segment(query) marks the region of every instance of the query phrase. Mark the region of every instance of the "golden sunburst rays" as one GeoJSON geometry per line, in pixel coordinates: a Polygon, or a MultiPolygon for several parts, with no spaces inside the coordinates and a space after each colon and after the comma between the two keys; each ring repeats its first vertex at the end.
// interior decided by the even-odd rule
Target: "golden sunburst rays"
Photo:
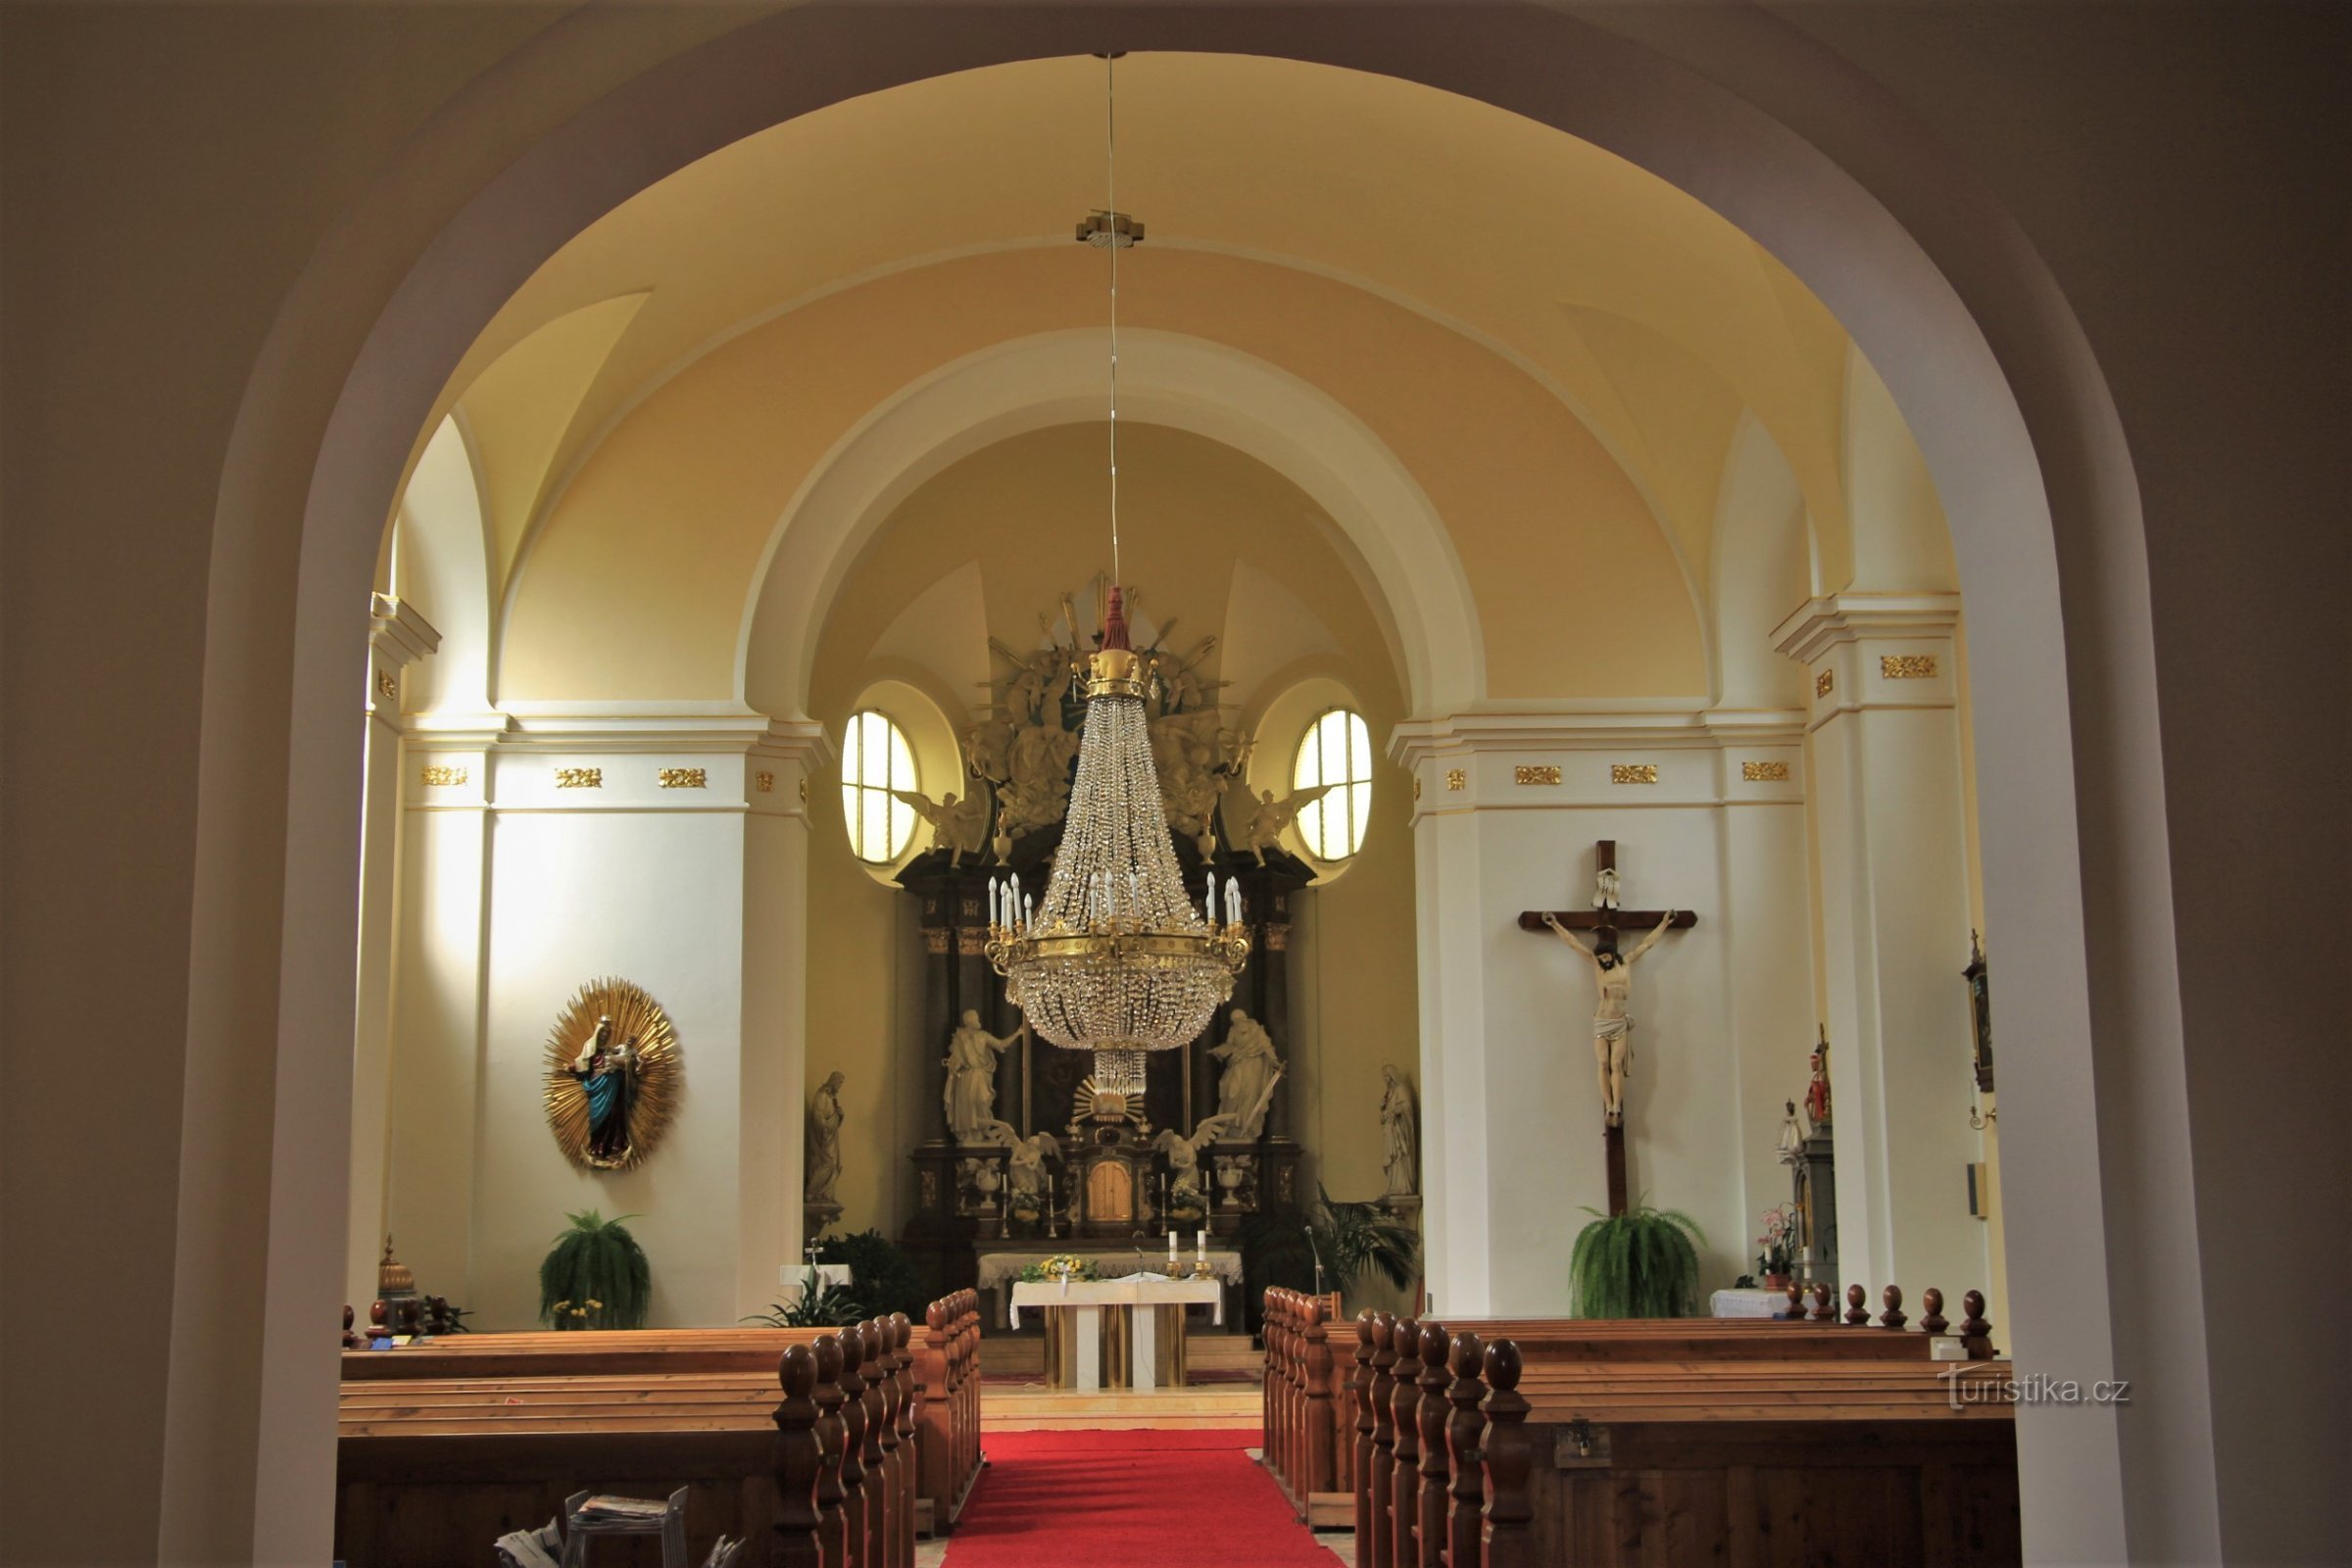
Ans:
{"type": "Polygon", "coordinates": [[[642,988],[614,976],[585,983],[562,1011],[547,1040],[544,1101],[551,1131],[568,1160],[584,1169],[630,1169],[648,1156],[675,1113],[682,1087],[682,1059],[674,1028],[662,1006],[642,988]],[[611,1046],[633,1041],[634,1067],[628,1070],[625,1146],[595,1148],[588,1095],[574,1065],[606,1016],[612,1020],[611,1046]]]}

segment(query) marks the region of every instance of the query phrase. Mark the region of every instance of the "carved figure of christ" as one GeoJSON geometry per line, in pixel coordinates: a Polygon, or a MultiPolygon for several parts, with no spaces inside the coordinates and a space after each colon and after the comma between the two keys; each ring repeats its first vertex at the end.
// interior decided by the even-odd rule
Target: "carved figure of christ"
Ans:
{"type": "Polygon", "coordinates": [[[1629,954],[1621,956],[1610,947],[1589,948],[1547,910],[1541,916],[1544,926],[1593,963],[1597,994],[1593,1026],[1597,1072],[1607,1124],[1622,1125],[1625,1081],[1630,1067],[1630,1033],[1634,1023],[1629,1012],[1632,967],[1672,928],[1678,911],[1664,910],[1657,924],[1629,954]]]}

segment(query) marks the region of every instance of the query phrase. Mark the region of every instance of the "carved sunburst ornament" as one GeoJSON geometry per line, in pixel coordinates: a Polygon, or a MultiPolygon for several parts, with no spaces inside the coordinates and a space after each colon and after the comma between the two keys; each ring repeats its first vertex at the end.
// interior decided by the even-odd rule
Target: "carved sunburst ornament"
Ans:
{"type": "Polygon", "coordinates": [[[674,1029],[664,1010],[649,994],[629,981],[609,977],[585,984],[561,1013],[547,1041],[545,1102],[550,1130],[568,1160],[581,1168],[613,1170],[633,1168],[649,1154],[675,1113],[682,1087],[682,1060],[674,1029]]]}

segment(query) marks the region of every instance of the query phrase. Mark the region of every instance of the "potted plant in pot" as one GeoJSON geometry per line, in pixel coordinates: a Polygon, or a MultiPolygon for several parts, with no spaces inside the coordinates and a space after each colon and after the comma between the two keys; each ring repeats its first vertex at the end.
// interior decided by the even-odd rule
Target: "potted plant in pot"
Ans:
{"type": "Polygon", "coordinates": [[[1400,1291],[1410,1287],[1420,1268],[1420,1237],[1411,1227],[1397,1222],[1376,1201],[1342,1201],[1318,1187],[1318,1199],[1303,1214],[1253,1212],[1243,1220],[1238,1237],[1248,1288],[1247,1295],[1253,1328],[1264,1289],[1270,1285],[1307,1292],[1316,1288],[1316,1261],[1321,1260],[1323,1289],[1349,1292],[1368,1273],[1377,1274],[1400,1291]]]}
{"type": "Polygon", "coordinates": [[[541,1319],[557,1330],[643,1328],[650,1303],[650,1267],[644,1250],[622,1223],[630,1214],[606,1221],[593,1209],[569,1215],[571,1226],[557,1237],[540,1268],[541,1319]]]}
{"type": "Polygon", "coordinates": [[[1695,1244],[1704,1239],[1694,1221],[1678,1211],[1654,1209],[1644,1202],[1620,1215],[1606,1216],[1587,1207],[1596,1218],[1578,1235],[1571,1255],[1572,1315],[1581,1318],[1653,1318],[1693,1316],[1698,1271],[1695,1244]]]}
{"type": "Polygon", "coordinates": [[[1777,1291],[1784,1290],[1790,1284],[1793,1250],[1794,1220],[1786,1204],[1767,1209],[1762,1216],[1763,1228],[1756,1242],[1762,1250],[1757,1257],[1757,1273],[1761,1276],[1764,1288],[1777,1291]]]}

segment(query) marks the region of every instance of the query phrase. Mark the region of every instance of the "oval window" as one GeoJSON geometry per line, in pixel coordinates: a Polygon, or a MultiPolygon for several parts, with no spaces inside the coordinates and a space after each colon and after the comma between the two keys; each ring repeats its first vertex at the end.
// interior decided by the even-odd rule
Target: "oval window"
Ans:
{"type": "Polygon", "coordinates": [[[1294,787],[1331,786],[1324,795],[1300,810],[1296,824],[1309,852],[1324,862],[1345,859],[1358,851],[1363,843],[1372,796],[1371,756],[1368,727],[1359,713],[1337,708],[1319,716],[1301,739],[1294,769],[1294,787]]]}
{"type": "Polygon", "coordinates": [[[919,787],[911,749],[902,730],[879,710],[865,710],[850,717],[843,750],[842,782],[843,806],[851,847],[862,861],[878,864],[893,862],[903,854],[912,836],[917,818],[912,807],[895,797],[894,791],[914,791],[919,787]]]}

